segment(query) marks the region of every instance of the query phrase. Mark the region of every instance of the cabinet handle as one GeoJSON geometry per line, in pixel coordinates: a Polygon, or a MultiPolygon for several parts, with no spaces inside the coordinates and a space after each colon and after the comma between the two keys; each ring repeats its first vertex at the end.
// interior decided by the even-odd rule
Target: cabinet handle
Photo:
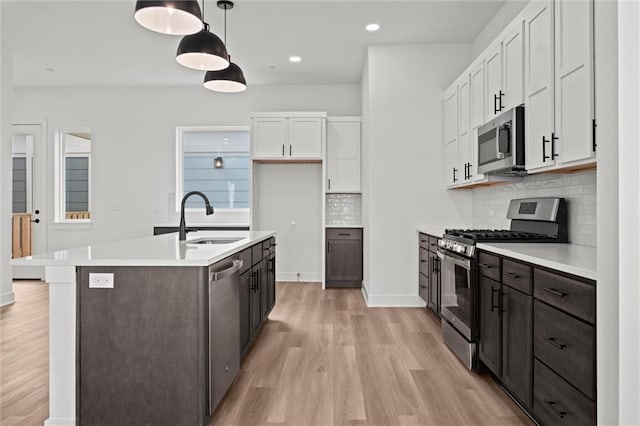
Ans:
{"type": "Polygon", "coordinates": [[[559,297],[565,297],[568,293],[551,288],[544,288],[543,290],[546,292],[559,297]]]}
{"type": "Polygon", "coordinates": [[[478,265],[484,268],[489,269],[493,268],[493,265],[488,264],[484,263],[478,263],[478,265]]]}
{"type": "Polygon", "coordinates": [[[327,252],[329,255],[330,251],[331,243],[329,240],[327,243],[327,252]]]}
{"type": "Polygon", "coordinates": [[[455,183],[458,179],[456,178],[456,174],[457,170],[454,166],[453,171],[453,182],[455,183]]]}
{"type": "Polygon", "coordinates": [[[425,286],[421,285],[419,287],[422,289],[428,288],[425,286]]]}
{"type": "Polygon", "coordinates": [[[491,291],[491,298],[490,303],[491,301],[491,307],[490,312],[492,312],[500,307],[497,305],[494,306],[494,295],[495,293],[499,293],[499,289],[494,289],[492,286],[491,291]]]}
{"type": "Polygon", "coordinates": [[[555,142],[559,139],[555,134],[556,133],[552,132],[551,137],[551,159],[553,159],[559,156],[559,154],[556,154],[555,146],[555,142]]]}
{"type": "Polygon", "coordinates": [[[284,158],[285,154],[285,144],[283,144],[282,147],[282,155],[284,158]]]}
{"type": "Polygon", "coordinates": [[[497,105],[498,99],[498,95],[494,94],[494,114],[497,114],[499,110],[498,109],[497,105]]]}
{"type": "Polygon", "coordinates": [[[436,259],[434,257],[430,257],[431,263],[431,272],[434,273],[436,272],[436,259]]]}
{"type": "Polygon", "coordinates": [[[547,161],[546,160],[551,158],[551,157],[546,155],[546,143],[550,142],[547,140],[545,136],[542,137],[543,159],[543,163],[547,161]]]}
{"type": "MultiPolygon", "coordinates": [[[[428,245],[432,246],[436,246],[438,244],[434,243],[431,243],[428,245]]],[[[422,241],[425,242],[427,241],[422,241]]]]}
{"type": "Polygon", "coordinates": [[[559,343],[556,339],[557,338],[549,337],[545,336],[544,339],[555,347],[560,350],[564,350],[564,349],[566,346],[566,344],[559,343]]]}
{"type": "Polygon", "coordinates": [[[331,180],[329,177],[328,182],[328,190],[332,189],[331,188],[331,180]]]}
{"type": "Polygon", "coordinates": [[[349,236],[352,234],[348,233],[338,233],[339,236],[349,236]]]}
{"type": "Polygon", "coordinates": [[[504,108],[502,101],[504,95],[505,95],[500,89],[499,94],[499,111],[502,111],[504,108]]]}
{"type": "Polygon", "coordinates": [[[421,264],[422,263],[426,263],[428,261],[424,259],[420,259],[421,264]]]}
{"type": "Polygon", "coordinates": [[[509,272],[505,272],[505,276],[506,274],[507,276],[515,279],[519,279],[520,277],[520,276],[514,273],[509,272]]]}
{"type": "Polygon", "coordinates": [[[434,258],[434,262],[436,262],[436,269],[435,271],[436,273],[440,273],[441,271],[441,260],[438,258],[434,258]]]}
{"type": "Polygon", "coordinates": [[[289,148],[289,155],[292,156],[292,146],[290,143],[289,148]]]}
{"type": "Polygon", "coordinates": [[[559,418],[564,418],[567,413],[567,412],[559,410],[556,406],[558,404],[554,401],[550,401],[545,398],[543,400],[559,418]]]}
{"type": "Polygon", "coordinates": [[[597,128],[596,120],[594,119],[592,119],[592,150],[595,152],[597,148],[596,137],[596,126],[597,128]]]}
{"type": "Polygon", "coordinates": [[[426,243],[428,241],[426,240],[422,240],[421,238],[420,242],[422,243],[426,243]]]}

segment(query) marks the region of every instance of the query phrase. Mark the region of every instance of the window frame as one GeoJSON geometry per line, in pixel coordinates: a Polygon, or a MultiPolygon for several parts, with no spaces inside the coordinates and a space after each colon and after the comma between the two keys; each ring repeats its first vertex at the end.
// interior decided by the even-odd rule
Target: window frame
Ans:
{"type": "Polygon", "coordinates": [[[54,192],[54,223],[59,224],[92,224],[92,209],[92,166],[93,136],[91,128],[85,127],[74,127],[72,128],[56,128],[54,149],[55,163],[54,181],[55,185],[54,192]],[[88,174],[87,178],[88,192],[88,211],[91,215],[89,219],[66,219],[66,157],[81,158],[88,158],[88,174]],[[92,135],[90,142],[91,144],[91,149],[89,153],[79,153],[65,154],[66,147],[64,141],[64,135],[69,133],[88,133],[92,135]]]}
{"type": "MultiPolygon", "coordinates": [[[[176,126],[176,173],[175,212],[180,214],[181,208],[181,203],[183,196],[184,187],[183,182],[184,178],[183,173],[184,162],[183,149],[183,133],[194,131],[246,131],[249,137],[249,148],[246,154],[251,162],[251,157],[250,126],[176,126]]],[[[221,212],[250,212],[250,208],[222,208],[216,207],[215,210],[221,212]]],[[[202,207],[196,208],[185,208],[185,212],[201,212],[205,209],[203,203],[202,207]]],[[[251,182],[251,164],[249,170],[249,179],[251,182]]]]}

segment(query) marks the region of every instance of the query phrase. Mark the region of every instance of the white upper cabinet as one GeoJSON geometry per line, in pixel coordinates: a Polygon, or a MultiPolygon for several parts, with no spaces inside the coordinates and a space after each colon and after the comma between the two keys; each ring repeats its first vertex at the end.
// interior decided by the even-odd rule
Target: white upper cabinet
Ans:
{"type": "Polygon", "coordinates": [[[559,162],[564,164],[592,158],[596,155],[593,143],[594,94],[593,35],[592,29],[593,17],[593,1],[555,1],[555,119],[555,153],[559,162]]]}
{"type": "Polygon", "coordinates": [[[326,192],[352,192],[357,193],[361,191],[361,119],[358,117],[329,117],[327,121],[327,171],[326,192]]]}
{"type": "Polygon", "coordinates": [[[486,122],[492,119],[500,113],[500,101],[503,94],[502,89],[502,43],[497,43],[489,49],[484,57],[486,82],[485,86],[486,90],[486,103],[485,107],[486,115],[486,122]]]}
{"type": "Polygon", "coordinates": [[[509,28],[502,42],[503,62],[503,97],[500,105],[502,111],[524,104],[524,63],[525,59],[524,48],[524,23],[522,19],[517,19],[509,28]]]}
{"type": "Polygon", "coordinates": [[[444,173],[445,185],[449,187],[458,184],[460,180],[460,176],[458,164],[458,145],[455,141],[451,143],[445,144],[444,153],[444,173]]]}
{"type": "Polygon", "coordinates": [[[461,168],[460,179],[462,183],[470,181],[472,177],[470,169],[475,162],[473,157],[474,153],[472,144],[471,131],[471,105],[470,101],[471,97],[470,80],[469,73],[465,72],[457,82],[458,90],[458,155],[459,159],[458,164],[461,168]]]}
{"type": "Polygon", "coordinates": [[[525,91],[526,102],[525,111],[525,123],[526,131],[525,140],[526,154],[525,159],[526,167],[529,171],[551,164],[551,134],[553,130],[554,119],[553,104],[554,95],[553,70],[554,64],[553,29],[553,1],[537,1],[530,4],[526,11],[525,21],[526,29],[525,91]]]}
{"type": "Polygon", "coordinates": [[[458,108],[457,87],[454,83],[444,94],[444,138],[445,144],[455,142],[457,138],[458,114],[458,108]]]}
{"type": "Polygon", "coordinates": [[[485,101],[486,97],[485,93],[484,74],[484,60],[479,60],[470,68],[470,93],[471,127],[476,128],[482,125],[487,121],[485,115],[485,101]]]}
{"type": "Polygon", "coordinates": [[[593,1],[557,1],[532,2],[526,9],[526,70],[525,74],[526,114],[526,165],[528,172],[532,172],[577,166],[594,161],[595,153],[593,137],[594,102],[593,53],[593,1]]]}
{"type": "Polygon", "coordinates": [[[325,113],[259,113],[251,116],[251,137],[252,155],[253,159],[272,160],[305,160],[322,160],[325,117],[325,113]]]}

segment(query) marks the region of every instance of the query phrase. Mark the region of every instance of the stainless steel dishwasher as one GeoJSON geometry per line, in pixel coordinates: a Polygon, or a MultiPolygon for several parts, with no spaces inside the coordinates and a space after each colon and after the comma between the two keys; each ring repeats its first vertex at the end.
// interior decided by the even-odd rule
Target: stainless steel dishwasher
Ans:
{"type": "Polygon", "coordinates": [[[239,372],[240,364],[239,285],[240,287],[239,272],[243,265],[242,260],[224,260],[209,267],[209,349],[208,353],[209,361],[208,394],[208,414],[211,415],[239,372]]]}

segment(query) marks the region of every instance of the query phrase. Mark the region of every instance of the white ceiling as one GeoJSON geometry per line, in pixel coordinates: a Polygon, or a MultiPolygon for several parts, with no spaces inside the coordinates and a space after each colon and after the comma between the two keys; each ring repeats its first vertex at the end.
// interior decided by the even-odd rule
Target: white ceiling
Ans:
{"type": "MultiPolygon", "coordinates": [[[[360,79],[367,46],[378,44],[445,42],[472,42],[506,0],[428,1],[319,1],[300,0],[280,1],[238,0],[234,9],[227,12],[228,48],[233,60],[244,70],[248,84],[357,84],[360,79]],[[377,22],[383,27],[375,34],[364,30],[365,24],[377,22]],[[290,55],[300,55],[304,60],[294,65],[287,60],[290,55]]],[[[180,37],[154,33],[138,25],[133,18],[135,0],[17,1],[2,0],[2,35],[4,44],[12,50],[14,59],[14,82],[16,86],[159,85],[186,85],[201,84],[203,73],[182,68],[175,60],[175,53],[180,37]]],[[[215,0],[206,0],[205,17],[216,34],[223,36],[223,11],[217,8],[215,0]]]]}

